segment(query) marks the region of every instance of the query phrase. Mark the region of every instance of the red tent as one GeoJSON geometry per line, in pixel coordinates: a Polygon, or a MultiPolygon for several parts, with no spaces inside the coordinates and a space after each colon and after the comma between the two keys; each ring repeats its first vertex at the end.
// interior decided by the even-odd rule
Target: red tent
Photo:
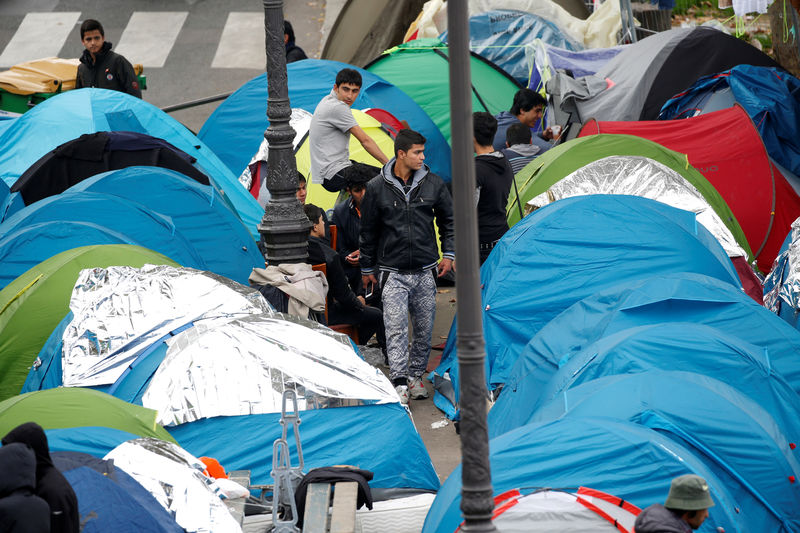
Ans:
{"type": "Polygon", "coordinates": [[[656,142],[672,150],[687,154],[688,162],[703,174],[722,196],[738,220],[753,251],[759,267],[764,273],[769,271],[785,237],[791,229],[791,224],[800,214],[800,198],[768,156],[758,132],[746,112],[738,106],[683,120],[624,122],[588,121],[581,130],[579,136],[603,133],[636,135],[656,142]]]}

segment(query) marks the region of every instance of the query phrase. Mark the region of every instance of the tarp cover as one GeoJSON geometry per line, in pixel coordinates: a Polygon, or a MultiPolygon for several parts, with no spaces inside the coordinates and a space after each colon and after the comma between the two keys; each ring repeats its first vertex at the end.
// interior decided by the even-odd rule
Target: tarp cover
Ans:
{"type": "Polygon", "coordinates": [[[101,245],[75,248],[60,253],[35,266],[18,277],[0,292],[0,400],[19,394],[25,378],[49,335],[68,311],[72,291],[81,269],[122,265],[140,267],[147,263],[179,266],[165,256],[139,246],[123,245],[101,245]]]}
{"type": "Polygon", "coordinates": [[[778,163],[796,175],[800,175],[800,80],[781,69],[740,65],[729,70],[699,79],[687,91],[675,96],[665,103],[659,115],[660,119],[688,118],[716,110],[707,106],[717,92],[729,89],[728,107],[736,103],[743,107],[755,124],[770,156],[778,163]]]}
{"type": "MultiPolygon", "coordinates": [[[[594,417],[561,420],[544,424],[530,424],[490,441],[490,460],[493,493],[498,495],[515,488],[574,489],[581,486],[588,486],[619,497],[641,508],[663,501],[672,478],[691,473],[702,477],[709,483],[711,495],[716,505],[709,510],[710,515],[704,526],[710,532],[721,526],[727,533],[759,530],[759,524],[736,512],[736,502],[728,492],[726,484],[700,461],[686,447],[651,430],[634,424],[605,418],[594,417]]],[[[439,491],[425,521],[422,533],[453,532],[461,522],[460,501],[462,465],[452,472],[439,491]]]]}
{"type": "MultiPolygon", "coordinates": [[[[525,347],[511,370],[505,387],[490,413],[490,435],[497,435],[524,424],[529,418],[532,405],[559,369],[563,355],[573,353],[606,337],[627,329],[650,325],[684,322],[706,325],[757,347],[786,380],[771,380],[770,387],[780,385],[782,401],[775,403],[777,409],[770,411],[783,427],[795,427],[794,431],[786,431],[791,435],[800,435],[800,426],[791,413],[800,408],[800,399],[794,391],[800,390],[800,366],[795,355],[800,351],[800,334],[730,284],[704,275],[680,272],[676,273],[622,281],[618,284],[597,292],[570,306],[541,329],[525,347]],[[787,410],[784,405],[794,406],[787,410]]],[[[740,390],[758,390],[762,383],[741,383],[740,390]]],[[[771,396],[762,392],[749,396],[763,398],[771,396]]]]}
{"type": "Polygon", "coordinates": [[[760,398],[748,397],[737,390],[741,381],[728,384],[708,376],[688,372],[649,370],[639,374],[600,378],[569,389],[560,397],[540,408],[532,418],[534,422],[552,421],[562,417],[607,417],[634,422],[657,431],[686,446],[725,482],[729,491],[742,506],[742,511],[771,531],[795,532],[800,526],[800,487],[789,479],[800,474],[800,464],[786,437],[769,413],[760,406],[760,398]]]}
{"type": "MultiPolygon", "coordinates": [[[[626,280],[685,271],[709,275],[738,287],[740,283],[729,259],[714,237],[698,223],[694,215],[652,200],[631,196],[593,195],[565,199],[537,210],[510,229],[496,246],[481,269],[483,320],[487,357],[487,383],[491,389],[506,382],[508,373],[527,342],[551,319],[577,301],[607,287],[626,280]]],[[[454,322],[436,375],[442,377],[449,373],[451,383],[458,383],[457,375],[454,322]]],[[[454,416],[458,393],[449,401],[439,394],[437,386],[436,404],[450,416],[454,416]]]]}
{"type": "MultiPolygon", "coordinates": [[[[557,24],[548,19],[527,12],[511,10],[493,10],[471,15],[469,21],[470,49],[494,63],[511,75],[521,84],[525,85],[529,81],[531,69],[526,56],[526,47],[536,40],[540,40],[554,46],[572,51],[583,49],[582,41],[575,40],[559,28],[557,24]]],[[[447,44],[447,31],[438,37],[447,44]]]]}
{"type": "Polygon", "coordinates": [[[105,460],[113,460],[116,466],[124,470],[149,491],[166,510],[173,514],[177,523],[188,532],[209,532],[236,533],[242,530],[211,486],[211,480],[202,474],[205,466],[201,461],[176,445],[154,439],[137,439],[122,444],[105,456],[105,460]]]}
{"type": "Polygon", "coordinates": [[[115,382],[145,347],[178,328],[207,319],[228,320],[231,316],[257,314],[272,314],[271,308],[258,291],[207,272],[159,265],[146,265],[140,269],[123,266],[83,270],[78,278],[70,300],[70,309],[74,316],[63,335],[63,385],[70,387],[108,385],[115,382]]]}
{"type": "Polygon", "coordinates": [[[532,89],[537,91],[543,88],[544,84],[560,69],[567,71],[576,78],[594,74],[608,62],[624,49],[624,46],[613,46],[606,48],[593,48],[582,50],[575,50],[560,48],[540,39],[535,39],[525,52],[532,57],[533,64],[527,86],[532,89]]]}
{"type": "Polygon", "coordinates": [[[800,218],[792,222],[792,228],[788,240],[788,247],[777,257],[772,269],[764,282],[764,303],[766,307],[796,329],[800,329],[798,318],[800,314],[800,218]]]}
{"type": "MultiPolygon", "coordinates": [[[[376,74],[345,63],[334,61],[310,59],[287,64],[289,97],[292,106],[313,113],[320,100],[331,92],[338,72],[345,67],[357,70],[362,75],[362,88],[352,107],[359,109],[375,107],[387,110],[399,119],[407,121],[410,128],[420,132],[427,138],[426,149],[429,155],[436,154],[427,161],[433,171],[449,182],[451,178],[449,145],[425,111],[404,92],[376,74]]],[[[265,73],[246,83],[218,106],[205,122],[198,135],[219,157],[230,170],[238,176],[258,149],[269,123],[266,115],[267,97],[267,79],[265,73]]]]}

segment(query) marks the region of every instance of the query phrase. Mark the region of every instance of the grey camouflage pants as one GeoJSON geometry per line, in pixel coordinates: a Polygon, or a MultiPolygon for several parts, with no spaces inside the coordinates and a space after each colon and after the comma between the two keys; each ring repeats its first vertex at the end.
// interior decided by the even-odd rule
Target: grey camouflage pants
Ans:
{"type": "Polygon", "coordinates": [[[391,380],[402,378],[420,378],[426,370],[431,348],[431,338],[435,315],[436,297],[436,282],[432,271],[411,274],[385,273],[381,276],[383,281],[382,294],[385,330],[391,380]],[[410,350],[408,342],[409,332],[409,314],[411,318],[413,334],[410,350]]]}

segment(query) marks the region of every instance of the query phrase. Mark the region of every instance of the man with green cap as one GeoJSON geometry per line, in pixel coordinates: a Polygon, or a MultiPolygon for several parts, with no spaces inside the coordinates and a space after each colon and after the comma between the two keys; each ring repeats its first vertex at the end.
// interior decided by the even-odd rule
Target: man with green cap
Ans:
{"type": "Polygon", "coordinates": [[[634,529],[636,533],[688,533],[699,528],[708,516],[708,508],[715,506],[709,492],[709,487],[707,483],[702,477],[692,474],[687,474],[676,478],[672,480],[669,493],[664,505],[656,504],[649,506],[640,513],[635,522],[634,529]]]}

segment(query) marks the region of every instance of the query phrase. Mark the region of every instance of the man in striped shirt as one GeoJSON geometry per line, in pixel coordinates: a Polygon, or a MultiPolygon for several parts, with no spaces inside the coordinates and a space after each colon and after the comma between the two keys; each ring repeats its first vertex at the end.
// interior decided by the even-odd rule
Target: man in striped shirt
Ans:
{"type": "Polygon", "coordinates": [[[515,175],[531,161],[540,154],[540,148],[532,143],[532,135],[530,130],[524,123],[518,123],[510,126],[506,132],[506,148],[501,150],[508,160],[515,175]]]}

